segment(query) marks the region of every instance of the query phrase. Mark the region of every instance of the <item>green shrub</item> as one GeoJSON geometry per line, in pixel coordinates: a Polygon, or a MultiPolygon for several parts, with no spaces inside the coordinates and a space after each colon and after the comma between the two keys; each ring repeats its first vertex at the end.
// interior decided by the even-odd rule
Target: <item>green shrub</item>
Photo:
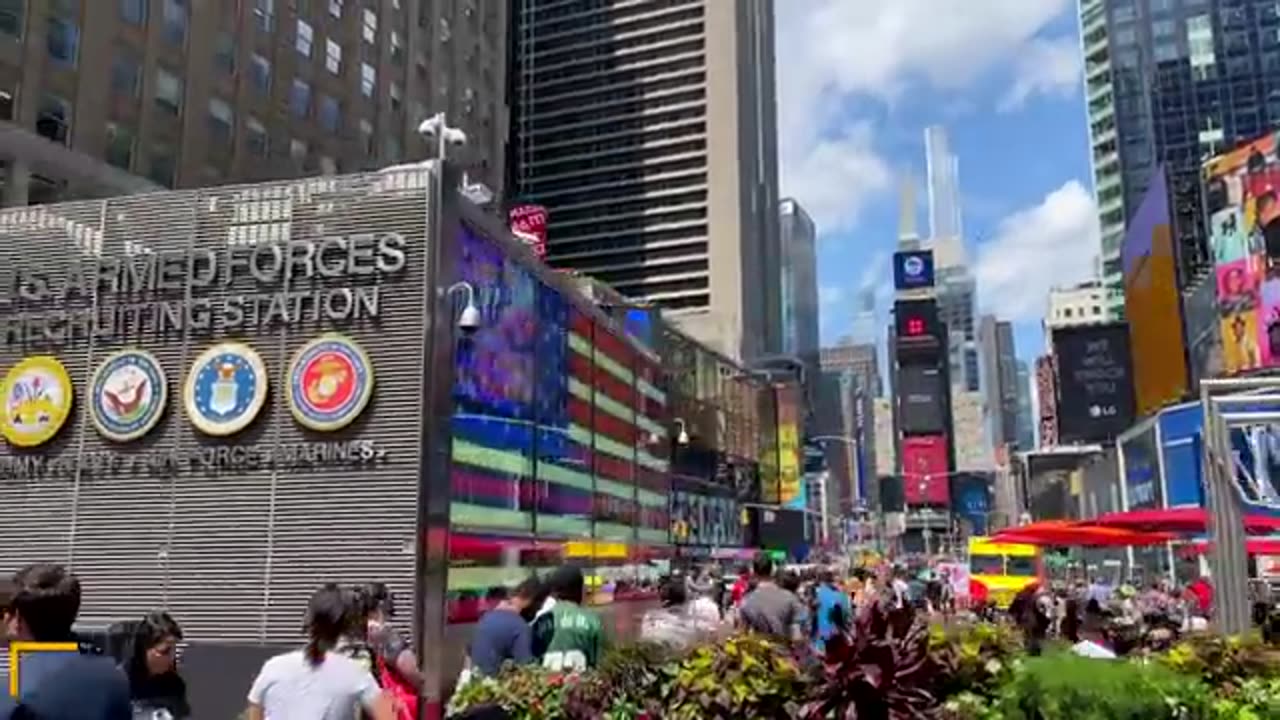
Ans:
{"type": "Polygon", "coordinates": [[[1254,635],[1229,637],[1206,635],[1194,635],[1180,642],[1160,657],[1161,663],[1178,672],[1198,677],[1214,688],[1227,689],[1251,678],[1280,678],[1280,657],[1258,637],[1254,635]]]}
{"type": "Polygon", "coordinates": [[[802,677],[797,663],[782,646],[760,636],[747,634],[732,637],[716,644],[700,647],[678,664],[672,676],[670,690],[661,717],[671,720],[720,720],[790,718],[796,716],[803,691],[802,677]]]}
{"type": "Polygon", "coordinates": [[[976,623],[932,628],[930,635],[929,659],[933,681],[933,694],[942,701],[964,693],[980,696],[989,696],[1009,678],[1023,651],[1022,638],[1016,629],[1005,624],[976,623]]]}
{"type": "Polygon", "coordinates": [[[1064,653],[1025,660],[1001,691],[995,708],[1002,720],[1181,720],[1209,717],[1212,698],[1209,689],[1194,679],[1179,674],[1161,665],[1091,659],[1064,653]]]}

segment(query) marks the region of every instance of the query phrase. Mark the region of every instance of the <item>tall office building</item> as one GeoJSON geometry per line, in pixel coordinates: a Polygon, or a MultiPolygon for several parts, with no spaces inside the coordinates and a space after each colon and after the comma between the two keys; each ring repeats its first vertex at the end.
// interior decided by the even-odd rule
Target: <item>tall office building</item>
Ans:
{"type": "Polygon", "coordinates": [[[731,356],[752,359],[781,346],[778,219],[773,0],[518,0],[513,30],[511,196],[545,206],[549,211],[548,262],[559,268],[581,271],[609,283],[626,296],[659,304],[683,331],[731,356]]]}
{"type": "Polygon", "coordinates": [[[96,177],[110,180],[128,172],[149,179],[154,186],[183,187],[360,170],[423,157],[427,149],[415,128],[428,112],[447,111],[450,124],[464,128],[472,142],[457,158],[468,166],[471,177],[500,189],[506,137],[505,72],[506,3],[465,0],[445,10],[441,3],[253,0],[232,3],[183,0],[6,0],[0,3],[0,118],[18,129],[0,136],[0,154],[7,158],[6,194],[9,205],[77,196],[96,177]],[[68,160],[67,148],[80,154],[79,164],[68,160]],[[112,171],[94,171],[97,159],[112,171]]]}
{"type": "Polygon", "coordinates": [[[958,238],[962,236],[961,209],[959,194],[958,159],[951,151],[946,129],[941,126],[930,126],[924,130],[925,140],[930,232],[931,238],[958,238]]]}
{"type": "Polygon", "coordinates": [[[781,317],[782,327],[780,352],[801,358],[812,371],[817,371],[819,347],[819,307],[815,226],[809,215],[797,201],[789,198],[781,201],[779,208],[779,222],[781,253],[781,292],[782,300],[781,317]]]}
{"type": "Polygon", "coordinates": [[[816,399],[816,427],[818,434],[843,438],[850,442],[834,441],[823,444],[829,470],[836,482],[841,496],[849,501],[842,509],[851,510],[857,501],[865,501],[869,507],[875,507],[879,494],[874,475],[878,460],[877,429],[875,421],[875,404],[883,390],[877,351],[875,344],[860,343],[821,348],[819,393],[816,399]]]}
{"type": "Polygon", "coordinates": [[[1033,393],[1032,378],[1028,364],[1020,359],[1015,362],[1017,399],[1017,444],[1019,449],[1026,450],[1034,449],[1036,434],[1035,430],[1036,418],[1033,409],[1033,393]]]}
{"type": "Polygon", "coordinates": [[[1123,289],[1119,251],[1127,222],[1137,210],[1155,168],[1163,163],[1168,177],[1180,262],[1180,283],[1184,288],[1207,270],[1209,258],[1200,193],[1201,161],[1280,125],[1280,7],[1272,0],[1080,0],[1079,6],[1094,179],[1102,231],[1103,275],[1109,317],[1117,318],[1123,315],[1123,289]]]}
{"type": "Polygon", "coordinates": [[[1000,321],[990,314],[981,318],[979,325],[979,342],[985,404],[989,437],[995,446],[1012,446],[1018,443],[1018,392],[1017,363],[1012,325],[1006,321],[1000,321]]]}
{"type": "Polygon", "coordinates": [[[976,300],[976,280],[966,261],[962,242],[958,237],[932,241],[927,245],[934,250],[935,268],[935,294],[940,318],[946,325],[948,333],[948,354],[952,387],[969,392],[979,392],[981,381],[977,335],[976,300]]]}
{"type": "Polygon", "coordinates": [[[854,342],[875,345],[879,339],[876,305],[876,287],[864,287],[858,291],[855,302],[856,306],[852,329],[852,338],[854,342]]]}

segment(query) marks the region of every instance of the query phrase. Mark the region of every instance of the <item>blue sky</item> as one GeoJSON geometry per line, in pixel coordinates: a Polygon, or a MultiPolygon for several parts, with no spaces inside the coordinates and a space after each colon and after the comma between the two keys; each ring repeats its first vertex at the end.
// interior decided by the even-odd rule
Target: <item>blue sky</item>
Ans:
{"type": "Polygon", "coordinates": [[[856,295],[864,285],[876,289],[883,327],[892,289],[886,261],[897,239],[900,177],[916,179],[920,228],[926,229],[923,128],[936,123],[947,127],[959,165],[966,247],[979,281],[980,310],[1016,322],[1019,355],[1027,359],[1038,353],[1043,345],[1039,325],[1049,286],[1085,279],[1098,251],[1098,233],[1093,201],[1074,0],[789,0],[777,3],[780,156],[783,194],[796,197],[818,223],[823,342],[830,343],[851,330],[856,295]]]}

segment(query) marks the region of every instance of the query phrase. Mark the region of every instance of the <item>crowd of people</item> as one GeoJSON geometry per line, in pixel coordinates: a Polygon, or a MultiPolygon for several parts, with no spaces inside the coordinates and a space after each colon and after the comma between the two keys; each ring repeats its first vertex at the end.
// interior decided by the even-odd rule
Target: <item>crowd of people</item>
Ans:
{"type": "MultiPolygon", "coordinates": [[[[762,554],[732,580],[712,569],[667,575],[659,584],[660,606],[644,613],[638,639],[684,649],[740,629],[769,636],[818,658],[832,637],[851,628],[854,618],[872,604],[950,615],[958,610],[950,579],[925,567],[883,566],[874,570],[811,566],[801,572],[782,571],[762,554]]],[[[384,584],[353,587],[325,584],[312,595],[306,612],[306,645],[266,660],[247,694],[247,720],[355,720],[407,720],[415,717],[423,675],[406,633],[396,624],[394,598],[384,584]]],[[[22,662],[19,694],[0,703],[0,720],[178,720],[192,716],[176,657],[184,634],[176,621],[164,612],[154,612],[127,626],[119,647],[32,655],[22,662]]],[[[1031,653],[1052,637],[1070,641],[1078,653],[1092,657],[1116,657],[1131,652],[1133,646],[1205,627],[1213,603],[1212,588],[1204,579],[1178,589],[1161,580],[1143,590],[1096,580],[1076,583],[1033,583],[1013,600],[1006,616],[1022,626],[1031,653]]],[[[588,605],[583,571],[567,564],[542,577],[531,576],[510,590],[498,589],[474,628],[459,686],[482,677],[496,677],[505,665],[537,664],[557,671],[582,671],[599,665],[609,641],[601,616],[588,605]]],[[[82,592],[76,576],[57,564],[35,564],[0,582],[0,619],[10,642],[78,643],[74,627],[82,592]]]]}

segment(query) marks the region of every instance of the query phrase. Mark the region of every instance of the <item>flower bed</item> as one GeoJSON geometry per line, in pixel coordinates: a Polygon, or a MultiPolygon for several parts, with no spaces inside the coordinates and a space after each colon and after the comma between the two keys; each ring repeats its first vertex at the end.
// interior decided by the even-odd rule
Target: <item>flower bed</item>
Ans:
{"type": "Polygon", "coordinates": [[[1129,718],[1181,720],[1280,719],[1280,657],[1257,639],[1204,637],[1181,643],[1164,655],[1125,661],[1092,660],[1057,650],[1038,658],[1023,657],[1020,637],[1010,627],[985,623],[931,629],[912,616],[876,611],[861,616],[850,636],[832,642],[823,661],[795,656],[785,648],[755,635],[735,635],[679,655],[655,646],[629,646],[612,651],[597,670],[571,676],[535,668],[507,669],[499,678],[476,681],[458,691],[450,706],[453,713],[492,703],[506,708],[516,720],[666,720],[769,719],[778,718],[876,720],[919,718],[945,720],[1105,720],[1129,718]]]}

